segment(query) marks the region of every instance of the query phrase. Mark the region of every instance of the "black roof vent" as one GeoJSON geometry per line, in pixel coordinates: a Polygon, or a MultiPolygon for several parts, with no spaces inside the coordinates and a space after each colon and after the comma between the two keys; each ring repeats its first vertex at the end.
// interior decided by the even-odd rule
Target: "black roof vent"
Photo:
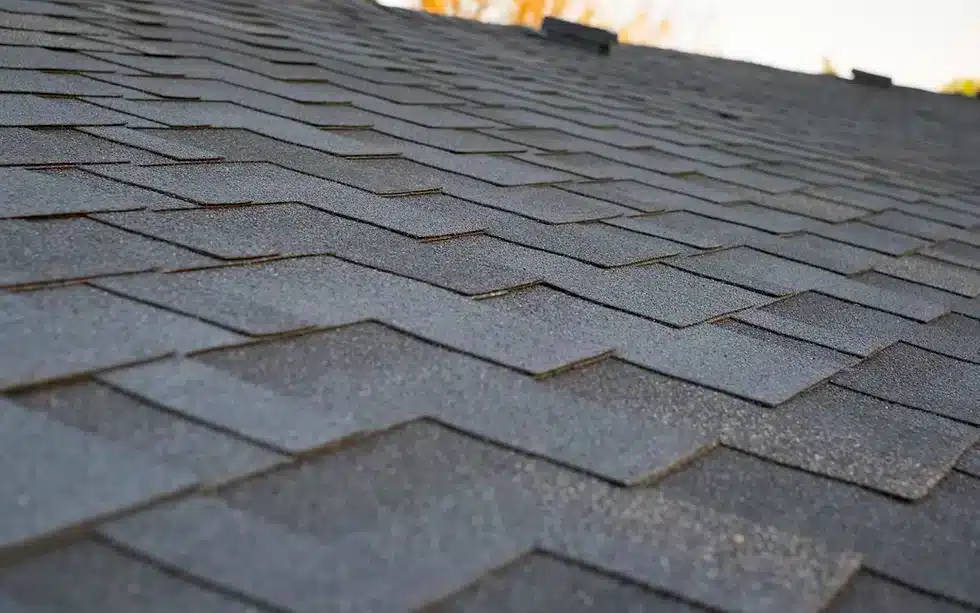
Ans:
{"type": "Polygon", "coordinates": [[[852,78],[854,82],[859,84],[882,88],[888,88],[892,86],[892,78],[855,69],[852,72],[852,78]]]}
{"type": "Polygon", "coordinates": [[[618,39],[616,33],[597,28],[583,25],[551,17],[545,17],[541,30],[543,36],[548,39],[573,45],[605,55],[609,53],[613,45],[617,44],[618,39]]]}

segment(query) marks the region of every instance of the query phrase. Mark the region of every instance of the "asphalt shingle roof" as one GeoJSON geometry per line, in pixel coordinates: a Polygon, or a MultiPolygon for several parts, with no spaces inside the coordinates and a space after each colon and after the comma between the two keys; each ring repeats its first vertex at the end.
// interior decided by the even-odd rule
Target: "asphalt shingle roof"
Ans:
{"type": "Polygon", "coordinates": [[[976,156],[978,101],[850,82],[650,48],[617,47],[605,57],[525,31],[390,9],[355,0],[266,2],[158,0],[0,2],[0,612],[476,612],[953,613],[980,609],[980,164],[976,156]]]}

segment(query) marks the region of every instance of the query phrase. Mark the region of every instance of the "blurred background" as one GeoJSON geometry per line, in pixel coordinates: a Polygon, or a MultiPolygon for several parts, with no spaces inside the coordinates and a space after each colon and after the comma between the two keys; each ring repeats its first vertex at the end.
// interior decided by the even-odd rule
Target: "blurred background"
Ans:
{"type": "Polygon", "coordinates": [[[546,14],[618,32],[621,42],[644,44],[754,62],[802,72],[833,72],[849,77],[852,67],[889,76],[899,85],[975,96],[980,85],[980,0],[932,0],[928,3],[885,0],[453,0],[379,0],[383,4],[493,22],[538,27],[546,14]]]}

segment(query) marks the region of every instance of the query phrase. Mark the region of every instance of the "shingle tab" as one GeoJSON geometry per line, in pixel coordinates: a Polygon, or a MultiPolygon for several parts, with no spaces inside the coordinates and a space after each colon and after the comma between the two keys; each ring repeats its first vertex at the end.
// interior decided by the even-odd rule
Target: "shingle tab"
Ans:
{"type": "Polygon", "coordinates": [[[956,358],[980,364],[980,320],[953,313],[916,328],[904,336],[902,340],[911,344],[956,358]]]}
{"type": "Polygon", "coordinates": [[[779,528],[795,530],[799,534],[818,536],[832,546],[855,547],[866,554],[863,563],[869,568],[913,587],[976,605],[978,599],[977,588],[969,581],[963,581],[977,554],[970,544],[977,529],[972,499],[980,486],[980,481],[951,474],[923,506],[911,507],[876,493],[759,460],[749,456],[721,449],[698,462],[696,466],[667,478],[660,487],[669,495],[779,528]]]}
{"type": "Polygon", "coordinates": [[[101,139],[73,129],[50,129],[0,128],[0,166],[33,166],[80,164],[122,163],[155,163],[166,162],[167,158],[101,139]]]}
{"type": "Polygon", "coordinates": [[[844,243],[871,250],[897,256],[903,255],[930,244],[925,241],[916,238],[882,229],[862,222],[847,222],[839,224],[829,224],[813,227],[809,231],[814,234],[844,243]]]}
{"type": "Polygon", "coordinates": [[[0,321],[3,344],[0,388],[16,387],[72,376],[156,357],[176,351],[187,351],[233,342],[240,337],[195,320],[115,296],[94,288],[78,286],[23,294],[0,294],[6,317],[0,321]]]}
{"type": "Polygon", "coordinates": [[[866,356],[915,332],[918,325],[903,318],[842,301],[816,293],[808,292],[756,309],[734,315],[738,320],[782,334],[790,336],[856,355],[866,356]]]}
{"type": "MultiPolygon", "coordinates": [[[[176,610],[206,613],[241,613],[245,611],[261,611],[240,600],[170,574],[147,563],[121,553],[106,545],[87,540],[60,550],[44,554],[24,563],[0,571],[0,589],[25,605],[24,612],[69,610],[78,611],[103,611],[107,613],[121,613],[136,610],[148,613],[168,613],[176,610]]],[[[2,608],[13,613],[18,609],[2,608]]],[[[7,606],[0,599],[0,606],[7,606]]]]}
{"type": "Polygon", "coordinates": [[[896,277],[969,297],[980,295],[980,271],[970,269],[938,260],[920,256],[909,256],[903,258],[882,262],[875,265],[875,270],[896,277]]]}
{"type": "Polygon", "coordinates": [[[811,234],[804,233],[786,237],[754,240],[748,244],[756,249],[843,274],[848,275],[866,271],[877,265],[887,263],[887,256],[811,234]]]}
{"type": "Polygon", "coordinates": [[[920,252],[927,256],[963,266],[980,269],[980,247],[957,241],[947,241],[927,247],[920,252]]]}
{"type": "Polygon", "coordinates": [[[263,470],[283,461],[283,457],[197,423],[181,419],[95,381],[86,380],[81,382],[63,384],[17,394],[14,399],[19,405],[33,410],[49,419],[90,434],[138,450],[158,463],[193,473],[203,482],[216,483],[263,470]]]}
{"type": "Polygon", "coordinates": [[[534,319],[501,318],[488,307],[435,287],[331,258],[306,258],[245,267],[223,268],[171,275],[163,279],[140,278],[101,280],[98,285],[250,334],[280,333],[312,326],[338,326],[377,317],[426,338],[536,373],[544,372],[599,355],[607,350],[601,344],[581,342],[553,330],[547,336],[536,330],[534,319]],[[247,283],[250,289],[246,298],[238,288],[240,283],[247,283]],[[291,295],[288,304],[279,302],[284,295],[291,295]]]}
{"type": "Polygon", "coordinates": [[[569,613],[582,613],[601,610],[629,611],[633,613],[703,613],[706,609],[676,599],[615,577],[544,554],[533,553],[469,586],[464,590],[428,608],[434,613],[522,613],[535,610],[561,611],[569,613]]]}
{"type": "Polygon", "coordinates": [[[744,247],[736,248],[669,260],[669,265],[707,277],[716,279],[772,295],[784,295],[827,286],[842,279],[831,272],[744,247]]]}
{"type": "Polygon", "coordinates": [[[621,218],[612,219],[604,222],[631,230],[706,249],[721,247],[743,245],[751,242],[768,240],[772,236],[751,228],[701,216],[684,211],[679,211],[652,216],[621,218]]]}
{"type": "Polygon", "coordinates": [[[667,350],[658,356],[650,356],[643,365],[660,372],[770,405],[780,404],[800,392],[831,376],[856,361],[846,356],[790,339],[782,339],[770,333],[751,334],[736,327],[702,326],[687,330],[674,341],[666,345],[667,350]]]}
{"type": "Polygon", "coordinates": [[[730,285],[707,279],[661,265],[652,265],[609,270],[590,277],[578,276],[560,280],[559,285],[564,289],[587,299],[675,326],[690,326],[722,315],[768,302],[768,297],[730,285]]]}
{"type": "Polygon", "coordinates": [[[829,384],[825,384],[794,398],[774,411],[754,417],[732,428],[725,438],[726,444],[772,460],[904,498],[915,499],[925,496],[947,474],[958,457],[980,437],[976,428],[829,384]]]}
{"type": "Polygon", "coordinates": [[[38,221],[5,220],[0,226],[0,286],[26,285],[162,269],[184,268],[205,265],[216,262],[211,258],[193,253],[165,243],[149,239],[83,218],[38,221]]]}
{"type": "Polygon", "coordinates": [[[900,343],[886,349],[851,369],[840,374],[833,379],[835,383],[884,399],[980,425],[980,404],[976,403],[980,395],[980,365],[954,359],[906,344],[900,343]]]}
{"type": "Polygon", "coordinates": [[[75,126],[105,126],[124,125],[130,121],[128,116],[78,100],[60,99],[18,94],[1,94],[0,99],[0,127],[52,127],[75,126]]]}
{"type": "Polygon", "coordinates": [[[446,191],[452,195],[485,205],[523,215],[543,222],[552,224],[587,221],[592,221],[631,214],[630,209],[560,190],[554,187],[521,187],[505,189],[453,187],[446,191]]]}
{"type": "Polygon", "coordinates": [[[103,441],[24,409],[6,400],[0,400],[0,437],[5,454],[20,461],[3,463],[4,496],[0,498],[4,520],[0,534],[0,551],[17,549],[29,545],[31,541],[52,537],[75,526],[134,507],[194,486],[196,481],[191,473],[162,466],[148,460],[137,451],[103,441]]]}

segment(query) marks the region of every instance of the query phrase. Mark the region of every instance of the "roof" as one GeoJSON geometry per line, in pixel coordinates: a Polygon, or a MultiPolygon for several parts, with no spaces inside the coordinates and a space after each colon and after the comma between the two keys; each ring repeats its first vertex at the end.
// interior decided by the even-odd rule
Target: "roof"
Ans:
{"type": "Polygon", "coordinates": [[[0,610],[6,612],[533,612],[630,611],[744,613],[964,612],[980,610],[980,298],[980,196],[977,101],[653,49],[618,46],[605,56],[520,29],[466,22],[350,1],[108,0],[99,3],[0,0],[0,528],[0,610]]]}

